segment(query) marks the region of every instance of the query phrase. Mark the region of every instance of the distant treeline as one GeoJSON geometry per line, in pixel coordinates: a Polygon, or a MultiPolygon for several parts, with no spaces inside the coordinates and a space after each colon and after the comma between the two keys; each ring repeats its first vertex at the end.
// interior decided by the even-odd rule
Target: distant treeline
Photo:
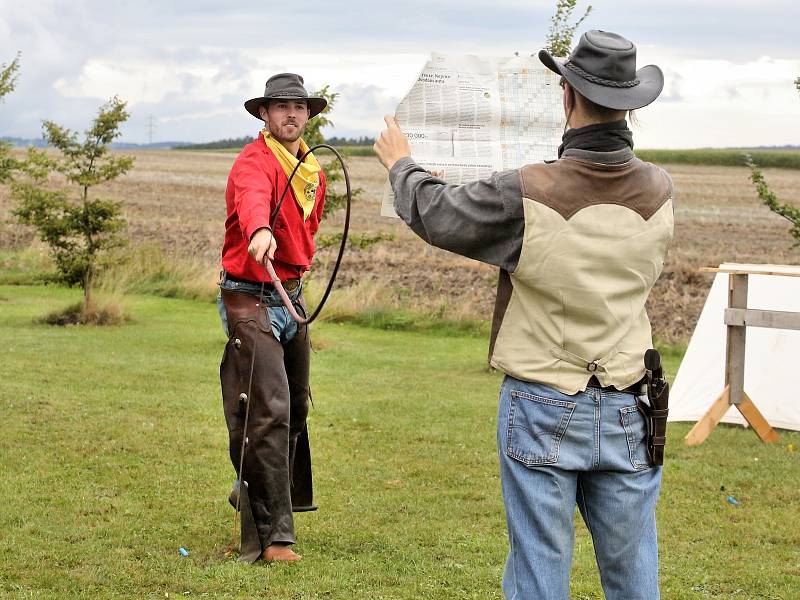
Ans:
{"type": "MultiPolygon", "coordinates": [[[[245,145],[254,140],[253,136],[246,136],[238,138],[229,138],[205,143],[191,144],[187,144],[175,146],[176,149],[206,150],[223,149],[240,149],[245,145]]],[[[376,139],[365,136],[355,138],[347,138],[334,136],[326,139],[326,143],[338,147],[344,146],[351,147],[371,147],[374,143],[376,139]]]]}
{"type": "MultiPolygon", "coordinates": [[[[745,166],[745,153],[750,154],[757,165],[763,168],[775,168],[800,169],[800,148],[790,147],[788,148],[759,148],[691,149],[681,150],[636,149],[636,155],[643,160],[656,163],[719,166],[745,166]]],[[[329,137],[327,143],[342,149],[350,156],[372,156],[374,139],[366,136],[356,138],[329,137]]],[[[176,147],[180,149],[238,149],[253,140],[250,136],[220,140],[203,144],[193,144],[176,147]]]]}
{"type": "Polygon", "coordinates": [[[333,146],[372,146],[376,140],[372,137],[363,136],[356,138],[348,138],[334,136],[325,139],[327,143],[333,146]]]}
{"type": "MultiPolygon", "coordinates": [[[[669,164],[685,164],[715,166],[745,166],[745,153],[749,153],[758,166],[770,168],[800,169],[800,148],[791,147],[787,149],[782,148],[724,149],[657,150],[649,149],[636,149],[636,155],[640,158],[649,162],[669,164]]],[[[354,146],[346,145],[341,148],[348,156],[372,156],[374,153],[371,146],[354,146]]]]}
{"type": "Polygon", "coordinates": [[[193,150],[198,150],[229,149],[240,149],[245,145],[253,141],[254,136],[243,136],[245,137],[223,139],[205,143],[189,144],[181,145],[174,148],[184,150],[188,149],[193,150]]]}
{"type": "Polygon", "coordinates": [[[791,169],[800,169],[800,149],[727,149],[660,150],[644,149],[635,151],[637,156],[643,160],[656,163],[704,165],[709,166],[745,166],[745,154],[750,154],[756,164],[760,167],[767,167],[791,169]]]}

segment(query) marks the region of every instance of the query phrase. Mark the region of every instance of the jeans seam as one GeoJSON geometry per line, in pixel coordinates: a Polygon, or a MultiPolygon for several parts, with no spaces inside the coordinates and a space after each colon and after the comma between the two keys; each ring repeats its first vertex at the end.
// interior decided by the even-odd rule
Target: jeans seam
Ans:
{"type": "Polygon", "coordinates": [[[597,468],[600,463],[600,431],[601,409],[602,392],[595,392],[595,408],[594,437],[594,441],[593,468],[597,468]]]}
{"type": "Polygon", "coordinates": [[[554,451],[551,453],[552,457],[552,462],[557,462],[560,452],[560,446],[567,429],[571,420],[572,415],[574,411],[574,407],[568,407],[568,410],[562,416],[561,423],[559,423],[558,432],[554,432],[554,451]]]}
{"type": "Polygon", "coordinates": [[[520,397],[529,400],[535,401],[554,406],[558,406],[573,409],[578,405],[575,402],[550,398],[517,390],[513,390],[509,394],[514,397],[520,397]]]}
{"type": "Polygon", "coordinates": [[[636,440],[632,430],[628,421],[628,415],[634,412],[638,413],[638,409],[635,407],[624,407],[620,409],[621,416],[620,421],[625,432],[628,449],[629,460],[633,468],[638,471],[644,470],[648,466],[649,466],[647,462],[641,462],[635,458],[634,448],[637,443],[641,446],[641,442],[636,440]]]}
{"type": "Polygon", "coordinates": [[[511,442],[513,425],[514,417],[514,410],[515,406],[512,398],[510,402],[508,418],[507,432],[506,439],[506,453],[511,456],[513,456],[513,451],[511,447],[511,442]]]}
{"type": "Polygon", "coordinates": [[[588,529],[591,536],[593,536],[593,533],[591,523],[590,524],[591,519],[589,515],[590,510],[587,502],[586,501],[585,493],[582,485],[579,480],[578,485],[580,490],[582,502],[583,502],[585,513],[586,511],[586,517],[585,521],[588,529]]]}

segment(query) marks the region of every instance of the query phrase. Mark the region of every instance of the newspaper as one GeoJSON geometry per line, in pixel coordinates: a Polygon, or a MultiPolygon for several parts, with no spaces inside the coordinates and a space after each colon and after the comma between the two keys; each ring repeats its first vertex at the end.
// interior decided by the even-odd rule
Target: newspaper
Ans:
{"type": "MultiPolygon", "coordinates": [[[[465,183],[490,176],[493,172],[556,158],[564,126],[564,119],[558,75],[543,66],[536,57],[485,58],[473,55],[445,55],[434,53],[424,67],[411,89],[398,106],[395,114],[400,127],[409,139],[414,160],[428,170],[436,172],[449,183],[465,183]]],[[[387,183],[381,206],[382,216],[396,216],[393,206],[393,192],[387,183]]]]}

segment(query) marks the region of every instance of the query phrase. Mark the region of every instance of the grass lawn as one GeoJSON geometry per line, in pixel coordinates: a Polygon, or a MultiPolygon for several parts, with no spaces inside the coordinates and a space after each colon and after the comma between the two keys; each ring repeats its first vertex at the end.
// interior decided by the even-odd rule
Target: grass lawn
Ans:
{"type": "MultiPolygon", "coordinates": [[[[315,325],[312,386],[315,405],[310,418],[317,512],[297,515],[299,565],[248,566],[224,555],[233,540],[233,512],[225,500],[232,480],[217,372],[224,339],[212,304],[141,296],[131,299],[132,323],[122,327],[51,327],[34,322],[37,316],[78,299],[79,292],[59,288],[0,286],[0,596],[4,598],[242,598],[339,599],[498,598],[506,541],[494,440],[496,396],[501,377],[484,370],[485,338],[391,331],[336,324],[315,325]]],[[[700,448],[685,448],[680,441],[690,425],[672,425],[659,512],[663,598],[797,598],[800,587],[800,453],[787,450],[787,444],[800,445],[799,434],[784,432],[779,443],[763,446],[751,432],[721,425],[700,448]],[[725,500],[730,494],[740,502],[736,507],[725,500]]],[[[602,598],[588,533],[578,526],[572,590],[574,599],[602,598]]],[[[667,368],[673,373],[680,356],[670,354],[667,368]]]]}

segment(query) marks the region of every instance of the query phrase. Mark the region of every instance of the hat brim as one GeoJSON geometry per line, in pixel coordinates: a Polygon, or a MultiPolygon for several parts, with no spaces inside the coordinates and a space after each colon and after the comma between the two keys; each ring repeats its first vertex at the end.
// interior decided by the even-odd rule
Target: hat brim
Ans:
{"type": "Polygon", "coordinates": [[[288,99],[306,100],[310,112],[309,119],[314,117],[323,111],[327,105],[327,99],[316,97],[307,97],[293,96],[289,97],[279,96],[271,97],[259,97],[248,100],[244,103],[244,107],[251,115],[262,121],[259,111],[259,107],[267,104],[269,100],[288,99]]]}
{"type": "Polygon", "coordinates": [[[564,65],[560,60],[553,57],[548,51],[543,49],[539,51],[538,57],[545,66],[552,71],[564,77],[572,87],[585,97],[598,105],[616,110],[632,110],[644,107],[653,102],[662,92],[664,84],[664,78],[661,69],[655,65],[648,65],[643,67],[636,72],[636,76],[639,81],[637,85],[625,88],[607,86],[588,81],[564,65]]]}

